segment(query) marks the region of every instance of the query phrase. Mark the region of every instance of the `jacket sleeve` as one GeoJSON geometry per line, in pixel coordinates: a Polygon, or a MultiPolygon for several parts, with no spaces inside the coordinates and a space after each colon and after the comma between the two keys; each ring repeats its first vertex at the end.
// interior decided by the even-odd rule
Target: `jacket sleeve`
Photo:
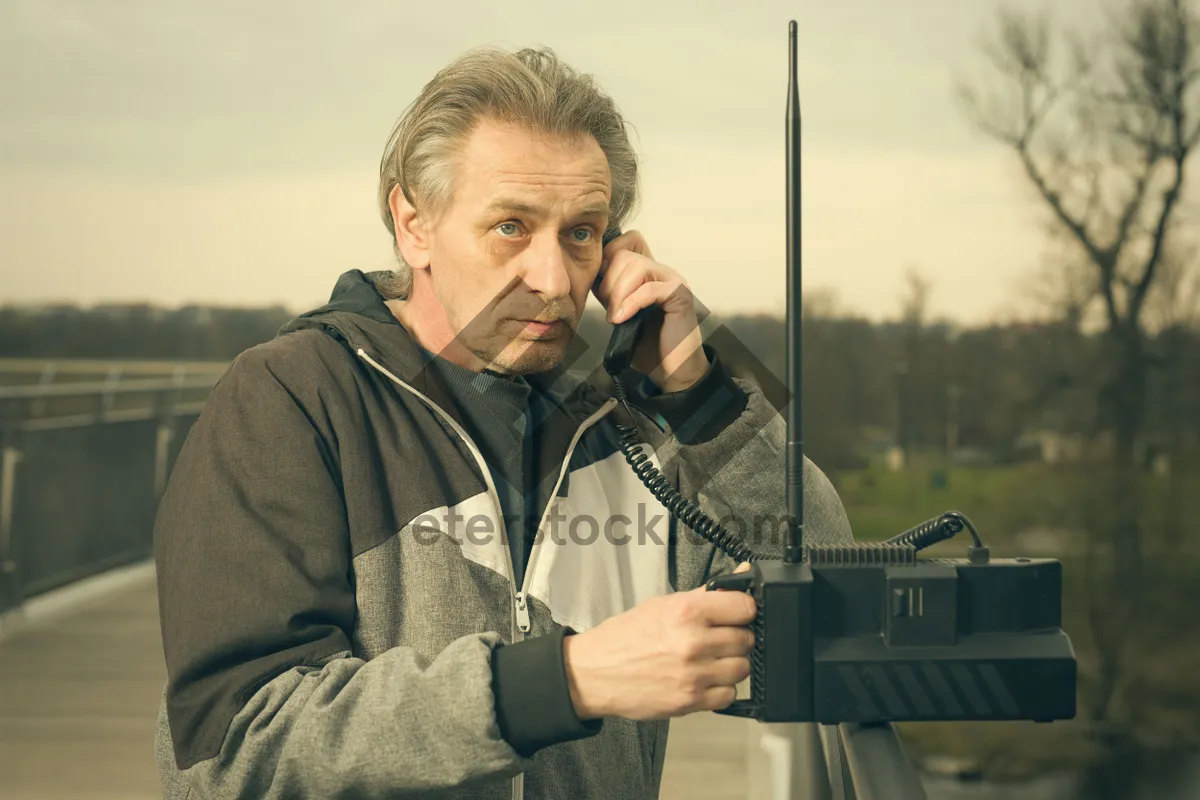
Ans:
{"type": "MultiPolygon", "coordinates": [[[[638,420],[649,441],[659,441],[656,453],[663,470],[681,494],[742,539],[754,550],[777,558],[782,556],[787,515],[786,480],[786,419],[754,383],[731,376],[712,345],[704,345],[711,365],[706,375],[685,391],[659,394],[645,388],[630,402],[650,417],[662,418],[670,435],[664,438],[648,419],[638,420]]],[[[804,461],[804,536],[807,543],[846,543],[854,541],[844,506],[828,477],[806,457],[804,461]]],[[[676,590],[694,589],[712,577],[733,570],[738,562],[688,527],[672,518],[672,539],[676,590]]]]}
{"type": "Polygon", "coordinates": [[[216,385],[184,444],[159,507],[154,532],[162,637],[167,670],[166,709],[176,766],[194,798],[394,798],[514,775],[531,765],[503,737],[497,723],[491,657],[501,635],[489,632],[458,638],[430,660],[399,646],[367,661],[354,655],[350,639],[356,612],[347,516],[336,465],[336,444],[313,418],[320,415],[298,402],[260,346],[244,352],[216,385]]]}

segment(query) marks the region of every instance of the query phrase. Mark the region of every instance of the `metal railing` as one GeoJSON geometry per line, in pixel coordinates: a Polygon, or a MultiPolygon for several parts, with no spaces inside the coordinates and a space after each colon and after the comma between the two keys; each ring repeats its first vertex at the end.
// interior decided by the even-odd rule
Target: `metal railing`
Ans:
{"type": "Polygon", "coordinates": [[[153,522],[158,502],[183,439],[220,374],[208,364],[201,374],[188,375],[188,366],[178,365],[172,377],[123,379],[123,367],[72,364],[62,370],[56,362],[44,362],[37,383],[0,386],[0,613],[20,608],[25,599],[102,571],[151,556],[153,522]],[[104,380],[54,381],[65,375],[75,378],[105,371],[104,380]]]}
{"type": "Polygon", "coordinates": [[[759,744],[767,754],[768,792],[754,795],[754,800],[926,800],[926,793],[918,771],[909,758],[894,726],[886,723],[867,725],[854,724],[826,725],[796,723],[763,725],[759,744]]]}

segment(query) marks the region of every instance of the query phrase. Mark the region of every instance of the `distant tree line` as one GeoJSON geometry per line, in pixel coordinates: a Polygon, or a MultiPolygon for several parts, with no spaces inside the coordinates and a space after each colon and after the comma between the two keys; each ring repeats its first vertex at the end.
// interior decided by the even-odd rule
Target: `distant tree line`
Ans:
{"type": "Polygon", "coordinates": [[[0,357],[150,360],[225,360],[256,344],[267,340],[294,315],[282,306],[266,308],[223,308],[193,305],[174,309],[165,309],[149,304],[111,304],[85,309],[68,303],[42,307],[0,306],[0,357]]]}
{"type": "MultiPolygon", "coordinates": [[[[806,311],[803,338],[803,403],[806,452],[831,470],[862,466],[871,452],[896,444],[910,454],[943,453],[949,444],[998,462],[1019,458],[1022,433],[1050,431],[1087,437],[1104,426],[1096,389],[1107,379],[1101,337],[1084,333],[1075,322],[960,328],[945,324],[925,324],[916,312],[903,321],[880,323],[815,308],[806,311]]],[[[16,307],[0,308],[0,357],[144,360],[228,360],[250,347],[270,339],[294,314],[283,306],[261,309],[190,307],[168,310],[146,305],[112,306],[83,309],[66,305],[36,309],[16,307]]],[[[1147,390],[1148,426],[1141,450],[1145,458],[1167,449],[1178,459],[1183,445],[1196,440],[1200,421],[1200,339],[1193,328],[1176,325],[1149,338],[1155,366],[1147,390]]],[[[736,373],[772,387],[780,403],[786,374],[783,320],[764,315],[714,315],[705,329],[726,328],[733,341],[722,355],[736,373]]],[[[589,350],[574,366],[589,372],[597,367],[610,330],[599,313],[588,312],[579,333],[589,350]]]]}
{"type": "MultiPolygon", "coordinates": [[[[1086,334],[1069,322],[959,328],[945,324],[915,325],[910,322],[876,322],[845,316],[814,317],[806,316],[803,335],[803,405],[805,450],[832,468],[859,467],[873,442],[897,445],[910,455],[944,452],[949,444],[1001,462],[1022,458],[1021,434],[1049,431],[1093,442],[1105,431],[1104,406],[1097,401],[1097,388],[1109,378],[1102,334],[1086,334]]],[[[1194,329],[1176,326],[1149,338],[1156,363],[1147,387],[1148,424],[1138,452],[1144,464],[1161,452],[1180,462],[1200,431],[1200,337],[1194,329]]],[[[732,317],[724,323],[781,382],[786,373],[782,321],[774,317],[732,317]]]]}

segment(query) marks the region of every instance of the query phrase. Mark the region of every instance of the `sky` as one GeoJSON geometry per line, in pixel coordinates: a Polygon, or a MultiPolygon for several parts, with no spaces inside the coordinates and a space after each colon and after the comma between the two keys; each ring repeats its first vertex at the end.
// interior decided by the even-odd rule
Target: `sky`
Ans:
{"type": "MultiPolygon", "coordinates": [[[[658,260],[685,275],[701,303],[718,312],[784,311],[785,303],[785,127],[788,20],[799,24],[799,85],[803,115],[803,287],[833,293],[840,308],[878,320],[898,315],[909,267],[931,280],[930,313],[969,325],[1009,317],[1024,301],[1023,287],[1047,254],[1042,213],[1010,152],[973,129],[953,99],[955,77],[983,73],[979,43],[999,5],[991,0],[782,0],[659,2],[619,0],[575,8],[561,2],[331,2],[127,0],[0,0],[0,302],[150,302],[160,305],[286,306],[299,312],[322,304],[342,271],[384,269],[392,263],[391,243],[375,205],[379,159],[394,122],[437,70],[473,45],[550,46],[576,68],[594,75],[630,121],[642,168],[642,211],[625,228],[643,231],[658,260]]],[[[1103,0],[1015,0],[1018,8],[1051,10],[1054,20],[1073,26],[1096,11],[1103,0]]]]}

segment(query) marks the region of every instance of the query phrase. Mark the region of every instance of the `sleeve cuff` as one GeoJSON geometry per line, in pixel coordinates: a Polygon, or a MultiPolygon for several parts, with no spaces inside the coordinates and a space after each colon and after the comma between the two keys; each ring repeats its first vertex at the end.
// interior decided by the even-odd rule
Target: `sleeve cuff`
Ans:
{"type": "Polygon", "coordinates": [[[603,719],[580,721],[570,697],[563,653],[563,638],[574,633],[568,629],[559,629],[553,633],[495,648],[492,658],[493,686],[497,719],[502,736],[523,757],[528,758],[541,749],[554,744],[588,737],[600,732],[603,719]]]}
{"type": "Polygon", "coordinates": [[[647,378],[630,400],[631,404],[653,416],[657,415],[665,419],[680,443],[686,445],[701,444],[714,438],[742,414],[748,403],[747,395],[734,381],[732,376],[720,361],[718,354],[712,346],[706,344],[702,346],[709,363],[708,371],[688,389],[664,394],[647,378]]]}

